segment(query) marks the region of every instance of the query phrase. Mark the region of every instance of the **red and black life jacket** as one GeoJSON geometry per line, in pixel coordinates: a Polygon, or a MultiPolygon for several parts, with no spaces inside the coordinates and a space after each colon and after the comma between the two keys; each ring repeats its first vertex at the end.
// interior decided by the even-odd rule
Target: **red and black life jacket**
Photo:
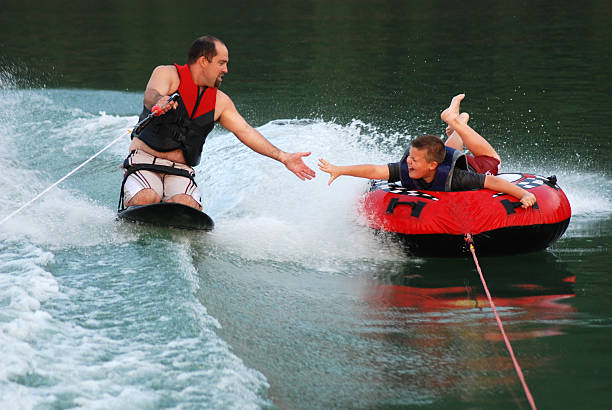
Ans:
{"type": "MultiPolygon", "coordinates": [[[[174,64],[178,72],[180,80],[178,91],[180,96],[177,109],[171,110],[155,119],[137,135],[131,135],[137,137],[153,149],[162,152],[169,152],[180,148],[183,152],[186,164],[192,166],[199,164],[203,146],[208,135],[214,127],[214,122],[217,88],[205,87],[201,89],[194,82],[188,65],[181,66],[174,64]]],[[[144,107],[140,117],[140,121],[152,112],[144,107]]]]}

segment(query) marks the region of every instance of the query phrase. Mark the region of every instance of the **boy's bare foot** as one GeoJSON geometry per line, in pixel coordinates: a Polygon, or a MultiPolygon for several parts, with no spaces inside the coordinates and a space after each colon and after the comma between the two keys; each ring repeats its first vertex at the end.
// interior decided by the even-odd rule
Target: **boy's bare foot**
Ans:
{"type": "Polygon", "coordinates": [[[442,112],[441,115],[442,120],[448,123],[458,117],[460,113],[460,107],[461,101],[465,98],[465,94],[459,94],[452,98],[449,107],[442,112]]]}
{"type": "MultiPolygon", "coordinates": [[[[467,124],[470,118],[470,115],[466,112],[462,112],[464,113],[459,114],[459,120],[462,122],[467,124]]],[[[454,130],[451,126],[447,126],[446,129],[446,133],[448,138],[449,137],[453,134],[454,130]]]]}

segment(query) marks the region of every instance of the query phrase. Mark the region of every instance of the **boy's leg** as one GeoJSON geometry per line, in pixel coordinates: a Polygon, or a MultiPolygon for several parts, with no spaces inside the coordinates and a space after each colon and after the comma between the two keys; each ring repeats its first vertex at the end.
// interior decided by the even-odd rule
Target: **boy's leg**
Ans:
{"type": "Polygon", "coordinates": [[[488,156],[500,160],[499,156],[492,146],[479,134],[468,125],[468,124],[461,121],[459,111],[461,102],[465,96],[465,94],[459,94],[452,99],[448,108],[442,112],[441,117],[460,137],[468,150],[475,156],[488,156]]]}
{"type": "MultiPolygon", "coordinates": [[[[446,130],[447,138],[445,145],[460,151],[463,151],[464,147],[464,143],[460,136],[451,126],[447,126],[446,130]]],[[[469,113],[464,112],[459,115],[461,121],[467,123],[469,120],[469,113]]]]}

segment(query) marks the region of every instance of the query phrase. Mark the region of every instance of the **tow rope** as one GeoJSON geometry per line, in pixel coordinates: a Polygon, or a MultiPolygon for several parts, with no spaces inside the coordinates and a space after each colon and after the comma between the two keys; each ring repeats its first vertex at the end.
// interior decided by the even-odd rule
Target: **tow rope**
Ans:
{"type": "MultiPolygon", "coordinates": [[[[120,135],[95,154],[54,183],[17,209],[0,220],[0,225],[1,225],[41,197],[46,193],[72,175],[101,154],[113,145],[122,139],[125,135],[132,134],[132,130],[126,130],[128,131],[120,135]]],[[[152,109],[151,113],[137,124],[135,125],[134,130],[139,132],[151,122],[153,118],[158,117],[165,106],[171,102],[176,101],[180,95],[176,92],[169,97],[168,101],[161,106],[155,105],[152,109]]]]}
{"type": "Polygon", "coordinates": [[[31,204],[41,197],[46,193],[72,175],[91,161],[97,157],[113,145],[119,141],[125,136],[130,134],[132,130],[128,130],[119,136],[95,154],[54,183],[38,194],[19,208],[3,218],[0,222],[0,226],[1,225],[8,220],[31,204]]]}
{"type": "Polygon", "coordinates": [[[468,244],[471,252],[484,289],[491,307],[495,315],[496,320],[504,341],[513,363],[516,372],[519,378],[528,401],[532,409],[536,410],[535,402],[526,382],[520,366],[514,354],[510,341],[506,334],[500,318],[495,305],[493,301],[477,259],[475,251],[474,242],[471,234],[465,234],[465,240],[468,244]]]}

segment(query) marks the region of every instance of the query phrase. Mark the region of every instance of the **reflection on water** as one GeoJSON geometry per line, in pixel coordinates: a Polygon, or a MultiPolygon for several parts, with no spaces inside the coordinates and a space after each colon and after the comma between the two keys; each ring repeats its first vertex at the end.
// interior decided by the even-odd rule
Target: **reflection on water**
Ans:
{"type": "MultiPolygon", "coordinates": [[[[379,342],[384,341],[384,349],[378,352],[380,357],[391,356],[395,346],[401,345],[404,352],[417,352],[424,364],[416,371],[424,384],[434,391],[462,402],[473,402],[480,389],[492,389],[498,391],[520,406],[526,403],[518,380],[472,260],[428,259],[380,264],[362,284],[361,293],[368,307],[362,312],[367,325],[362,331],[361,336],[379,342]]],[[[565,335],[564,326],[575,315],[576,309],[567,300],[575,297],[575,276],[553,254],[541,252],[522,256],[521,269],[517,269],[513,258],[483,258],[480,262],[488,286],[507,334],[511,341],[523,370],[539,368],[542,372],[553,366],[552,360],[539,357],[536,338],[565,335]]],[[[402,360],[390,363],[388,374],[392,375],[402,371],[402,360]]]]}
{"type": "MultiPolygon", "coordinates": [[[[469,265],[474,266],[471,259],[457,260],[445,260],[429,259],[419,263],[409,262],[380,265],[377,271],[373,273],[371,281],[364,289],[368,302],[378,308],[413,308],[423,312],[438,312],[448,309],[468,310],[473,309],[484,311],[490,307],[475,267],[470,272],[469,265]]],[[[537,312],[537,319],[554,318],[561,314],[575,311],[574,307],[562,301],[575,297],[574,285],[576,277],[550,253],[541,252],[521,256],[520,268],[513,262],[513,258],[485,258],[480,262],[486,282],[497,307],[509,308],[504,310],[511,320],[517,317],[509,313],[519,309],[525,313],[520,315],[521,320],[530,320],[524,315],[537,312]]]]}

